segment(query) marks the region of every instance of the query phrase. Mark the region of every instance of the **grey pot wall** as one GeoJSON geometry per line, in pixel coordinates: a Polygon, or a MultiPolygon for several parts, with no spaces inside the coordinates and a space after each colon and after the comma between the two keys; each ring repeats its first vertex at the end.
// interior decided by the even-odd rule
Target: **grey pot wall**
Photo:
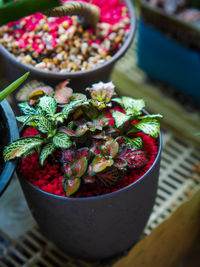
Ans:
{"type": "MultiPolygon", "coordinates": [[[[0,139],[1,149],[10,142],[11,142],[19,138],[19,134],[15,116],[10,106],[6,100],[3,100],[0,104],[0,139]]],[[[9,183],[12,177],[13,173],[15,169],[16,162],[14,161],[10,161],[5,164],[2,172],[0,175],[0,197],[4,191],[9,183]]],[[[0,156],[3,157],[1,154],[0,156]]]]}
{"type": "Polygon", "coordinates": [[[27,64],[22,63],[16,60],[15,56],[10,53],[0,44],[0,53],[3,58],[6,70],[7,75],[10,82],[14,81],[18,77],[28,71],[30,72],[28,80],[36,79],[40,81],[43,81],[49,85],[53,86],[64,80],[69,79],[71,80],[70,85],[73,89],[80,92],[93,83],[101,81],[108,82],[109,78],[114,65],[120,57],[122,57],[127,50],[131,43],[135,34],[136,28],[136,19],[134,9],[131,0],[124,0],[128,7],[130,15],[131,21],[131,30],[129,35],[127,39],[123,45],[120,49],[110,60],[99,66],[90,70],[84,71],[78,71],[74,73],[66,73],[66,74],[49,71],[41,70],[27,64]]]}
{"type": "Polygon", "coordinates": [[[43,234],[60,248],[75,257],[89,260],[104,259],[114,256],[130,248],[139,238],[142,233],[152,209],[155,200],[158,181],[161,152],[161,135],[159,138],[159,149],[158,154],[154,163],[148,171],[136,182],[118,191],[106,195],[86,198],[70,198],[60,197],[43,191],[34,186],[22,177],[18,177],[22,187],[30,209],[40,228],[43,234]]]}

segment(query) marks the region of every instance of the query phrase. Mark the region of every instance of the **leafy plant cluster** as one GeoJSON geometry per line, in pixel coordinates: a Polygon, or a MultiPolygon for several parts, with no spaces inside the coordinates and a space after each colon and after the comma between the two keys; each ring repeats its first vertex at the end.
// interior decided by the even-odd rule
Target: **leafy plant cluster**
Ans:
{"type": "Polygon", "coordinates": [[[135,133],[142,132],[154,138],[158,137],[160,126],[158,119],[162,117],[160,114],[154,115],[144,115],[143,110],[145,103],[143,99],[134,99],[130,97],[112,98],[115,94],[113,82],[104,83],[100,82],[92,85],[92,87],[87,89],[92,97],[88,98],[85,94],[73,93],[72,89],[67,86],[67,81],[60,83],[55,90],[51,87],[39,82],[34,81],[29,83],[21,89],[17,95],[18,101],[25,101],[18,104],[24,115],[16,118],[25,126],[31,126],[37,129],[39,133],[35,136],[21,138],[8,145],[4,150],[4,155],[5,161],[13,159],[17,157],[24,157],[36,151],[39,155],[41,166],[49,156],[57,151],[61,152],[61,161],[64,171],[64,175],[62,180],[62,184],[67,196],[71,195],[77,191],[82,183],[96,183],[100,186],[110,187],[120,182],[128,168],[140,168],[147,164],[147,157],[145,151],[142,150],[143,145],[141,137],[133,137],[135,133]],[[112,114],[114,121],[113,126],[109,122],[108,113],[112,114]]]}

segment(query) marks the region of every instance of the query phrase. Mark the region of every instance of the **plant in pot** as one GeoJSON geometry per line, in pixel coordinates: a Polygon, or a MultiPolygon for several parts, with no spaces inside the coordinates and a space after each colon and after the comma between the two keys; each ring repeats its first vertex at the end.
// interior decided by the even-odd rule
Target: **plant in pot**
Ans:
{"type": "Polygon", "coordinates": [[[75,93],[68,87],[67,82],[61,82],[53,92],[49,87],[33,81],[24,86],[20,92],[21,100],[27,100],[18,104],[24,115],[16,117],[22,124],[21,138],[5,147],[4,152],[5,161],[20,157],[17,170],[19,179],[32,214],[38,223],[43,234],[55,243],[58,247],[76,257],[90,260],[101,259],[111,257],[131,247],[139,238],[150,214],[154,203],[157,186],[161,148],[161,137],[159,133],[160,125],[158,120],[163,116],[159,115],[149,115],[143,110],[146,102],[142,99],[134,99],[130,97],[114,98],[114,86],[112,82],[105,83],[101,82],[92,85],[88,90],[92,98],[88,98],[83,94],[75,93]]]}
{"type": "Polygon", "coordinates": [[[25,70],[30,72],[30,79],[34,79],[45,82],[50,85],[54,86],[59,82],[70,78],[70,84],[73,89],[79,91],[100,80],[104,81],[108,81],[112,69],[117,60],[126,52],[132,41],[135,33],[136,23],[134,9],[130,0],[124,0],[110,1],[84,0],[82,1],[63,1],[64,7],[58,7],[48,12],[43,12],[49,16],[38,13],[8,24],[0,28],[0,52],[4,59],[7,72],[9,79],[12,80],[20,73],[25,70]],[[13,66],[17,71],[17,73],[12,70],[13,66]],[[62,16],[64,15],[73,15],[71,16],[62,16]]]}
{"type": "MultiPolygon", "coordinates": [[[[18,128],[17,126],[15,117],[10,106],[6,100],[4,99],[24,82],[28,75],[28,73],[27,73],[21,77],[6,88],[0,92],[0,154],[1,154],[4,146],[10,142],[14,141],[15,139],[19,138],[18,128]]],[[[11,161],[4,164],[3,158],[4,157],[0,156],[0,196],[4,191],[5,189],[12,177],[15,167],[15,162],[11,161]]]]}

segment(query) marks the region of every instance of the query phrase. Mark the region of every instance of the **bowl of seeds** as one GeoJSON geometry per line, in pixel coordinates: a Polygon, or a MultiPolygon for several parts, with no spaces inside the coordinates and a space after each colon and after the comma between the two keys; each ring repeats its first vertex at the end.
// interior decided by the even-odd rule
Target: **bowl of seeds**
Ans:
{"type": "Polygon", "coordinates": [[[0,52],[4,60],[4,64],[9,80],[13,80],[22,73],[29,71],[30,75],[29,79],[36,79],[53,86],[59,82],[67,79],[70,80],[70,86],[79,91],[97,81],[101,80],[105,82],[108,81],[112,69],[117,60],[125,54],[133,39],[136,28],[136,22],[134,9],[131,0],[113,0],[109,1],[105,0],[95,0],[70,1],[62,0],[62,7],[57,7],[44,13],[37,13],[7,24],[0,27],[0,52]]]}

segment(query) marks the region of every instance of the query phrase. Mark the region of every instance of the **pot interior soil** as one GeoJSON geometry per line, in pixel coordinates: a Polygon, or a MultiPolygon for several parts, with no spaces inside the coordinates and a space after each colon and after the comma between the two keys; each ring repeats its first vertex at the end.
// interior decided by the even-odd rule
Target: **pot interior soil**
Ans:
{"type": "MultiPolygon", "coordinates": [[[[66,196],[62,186],[62,177],[64,173],[62,166],[59,163],[60,159],[58,158],[60,157],[59,153],[54,153],[53,157],[49,157],[46,161],[43,167],[39,164],[38,154],[34,153],[35,154],[30,155],[23,159],[20,165],[18,165],[18,170],[21,175],[30,182],[37,187],[47,192],[57,195],[62,196],[66,196]]],[[[158,151],[158,139],[154,139],[149,136],[142,133],[136,133],[135,137],[141,136],[143,140],[143,147],[147,154],[148,161],[147,165],[143,167],[138,169],[128,170],[123,180],[119,184],[109,188],[99,187],[96,183],[88,184],[83,184],[77,193],[69,197],[89,197],[107,194],[116,191],[129,185],[138,180],[141,176],[145,174],[152,165],[157,155],[158,151]]],[[[32,136],[38,134],[37,130],[33,128],[27,128],[22,136],[32,136]]]]}
{"type": "MultiPolygon", "coordinates": [[[[39,13],[23,18],[18,21],[10,23],[0,28],[0,43],[10,52],[15,55],[17,59],[23,63],[34,66],[38,69],[41,69],[64,73],[86,70],[93,68],[102,64],[110,59],[121,47],[129,35],[130,31],[130,16],[125,3],[119,0],[107,1],[106,0],[98,1],[94,0],[92,3],[98,6],[101,11],[100,21],[95,28],[84,28],[81,24],[76,16],[69,17],[67,16],[59,18],[57,17],[45,17],[43,14],[39,13]]],[[[90,2],[89,0],[83,0],[83,2],[90,2]]],[[[68,2],[63,0],[63,3],[68,2]]]]}

